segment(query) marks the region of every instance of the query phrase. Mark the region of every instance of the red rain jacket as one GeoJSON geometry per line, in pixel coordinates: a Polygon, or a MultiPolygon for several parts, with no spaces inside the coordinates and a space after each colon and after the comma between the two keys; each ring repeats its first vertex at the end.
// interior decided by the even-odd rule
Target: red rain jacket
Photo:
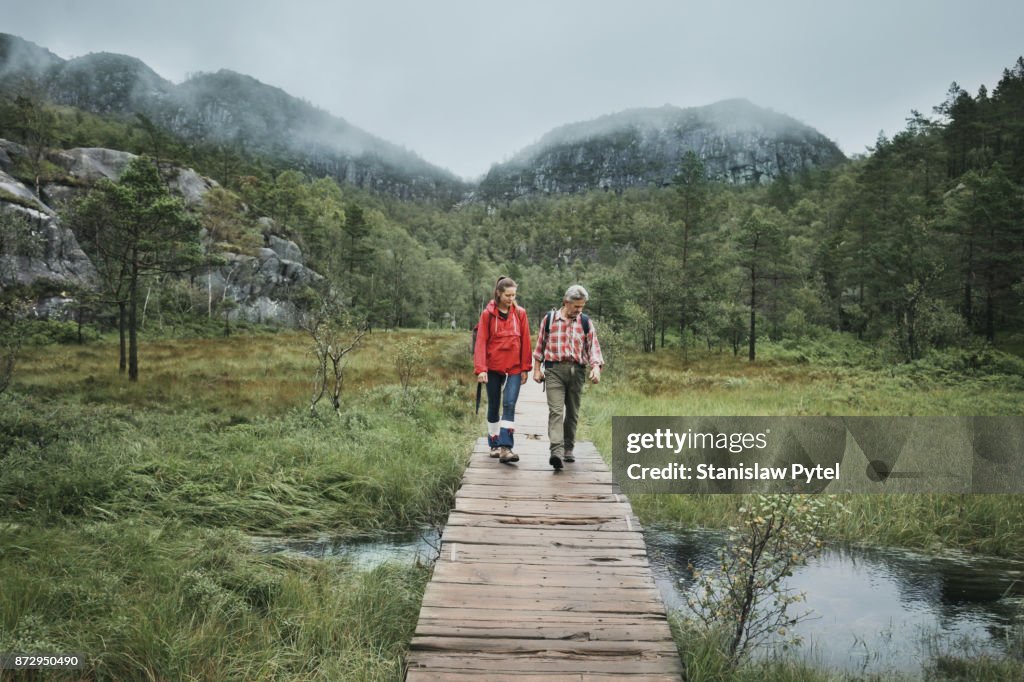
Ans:
{"type": "Polygon", "coordinates": [[[514,304],[510,307],[507,319],[501,319],[494,301],[492,299],[482,313],[478,324],[476,342],[474,350],[474,373],[478,374],[484,371],[490,370],[511,374],[531,371],[533,362],[528,319],[525,309],[514,304]]]}

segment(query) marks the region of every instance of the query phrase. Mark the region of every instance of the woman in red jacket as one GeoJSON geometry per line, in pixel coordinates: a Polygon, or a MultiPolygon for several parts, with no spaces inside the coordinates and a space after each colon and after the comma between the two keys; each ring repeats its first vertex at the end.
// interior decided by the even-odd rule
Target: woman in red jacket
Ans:
{"type": "Polygon", "coordinates": [[[515,304],[517,285],[511,278],[502,277],[496,282],[493,299],[482,313],[478,323],[474,357],[474,369],[478,382],[487,384],[488,407],[488,439],[492,457],[499,457],[502,463],[518,462],[520,457],[512,452],[515,408],[522,382],[526,380],[532,368],[532,350],[526,310],[515,304]]]}

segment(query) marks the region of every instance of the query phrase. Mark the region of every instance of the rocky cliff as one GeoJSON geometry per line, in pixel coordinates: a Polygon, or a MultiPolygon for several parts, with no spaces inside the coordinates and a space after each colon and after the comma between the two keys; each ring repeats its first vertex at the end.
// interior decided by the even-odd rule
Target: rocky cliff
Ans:
{"type": "Polygon", "coordinates": [[[543,194],[577,193],[597,188],[617,190],[638,186],[659,186],[671,183],[686,152],[693,151],[702,159],[710,179],[736,184],[765,183],[782,175],[809,169],[827,167],[842,162],[845,158],[836,145],[814,129],[784,115],[761,108],[745,100],[726,100],[709,106],[685,109],[669,106],[653,109],[637,109],[555,129],[505,163],[494,166],[481,183],[480,194],[489,199],[506,199],[538,193],[543,194]]]}
{"type": "MultiPolygon", "coordinates": [[[[98,287],[96,269],[77,241],[73,225],[63,225],[58,209],[101,179],[116,180],[135,156],[126,152],[100,148],[81,148],[52,152],[47,159],[64,172],[58,179],[41,187],[42,196],[8,173],[28,151],[20,145],[0,139],[0,289],[14,285],[41,285],[51,292],[98,287]]],[[[292,325],[296,323],[299,310],[290,300],[298,292],[321,279],[320,275],[305,266],[303,255],[296,244],[275,234],[276,224],[263,219],[266,246],[254,254],[219,253],[220,264],[206,269],[192,277],[211,302],[230,302],[229,317],[259,322],[292,325]]],[[[204,195],[217,184],[187,168],[170,168],[167,174],[170,189],[195,210],[201,207],[204,195]]],[[[70,305],[70,298],[57,296],[41,300],[36,312],[42,315],[59,314],[58,298],[70,305]]]]}

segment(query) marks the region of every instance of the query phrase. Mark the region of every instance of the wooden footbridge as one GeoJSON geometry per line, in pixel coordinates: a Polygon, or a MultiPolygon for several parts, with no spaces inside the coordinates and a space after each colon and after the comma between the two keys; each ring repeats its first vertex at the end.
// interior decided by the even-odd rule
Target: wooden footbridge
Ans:
{"type": "Polygon", "coordinates": [[[441,553],[426,591],[407,662],[408,682],[436,681],[553,682],[590,680],[679,681],[682,670],[660,597],[649,568],[644,541],[628,500],[614,489],[610,471],[591,443],[576,444],[576,460],[557,475],[548,463],[547,407],[539,386],[531,381],[523,387],[517,412],[516,452],[522,459],[515,465],[504,465],[489,456],[485,438],[477,442],[442,538],[441,553]]]}

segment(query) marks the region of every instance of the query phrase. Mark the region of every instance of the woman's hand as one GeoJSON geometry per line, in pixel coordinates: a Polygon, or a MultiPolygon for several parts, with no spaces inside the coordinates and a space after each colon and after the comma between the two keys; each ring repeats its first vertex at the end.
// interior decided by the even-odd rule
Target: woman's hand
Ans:
{"type": "Polygon", "coordinates": [[[486,383],[488,379],[487,372],[485,371],[480,373],[476,376],[478,383],[486,383]]]}

